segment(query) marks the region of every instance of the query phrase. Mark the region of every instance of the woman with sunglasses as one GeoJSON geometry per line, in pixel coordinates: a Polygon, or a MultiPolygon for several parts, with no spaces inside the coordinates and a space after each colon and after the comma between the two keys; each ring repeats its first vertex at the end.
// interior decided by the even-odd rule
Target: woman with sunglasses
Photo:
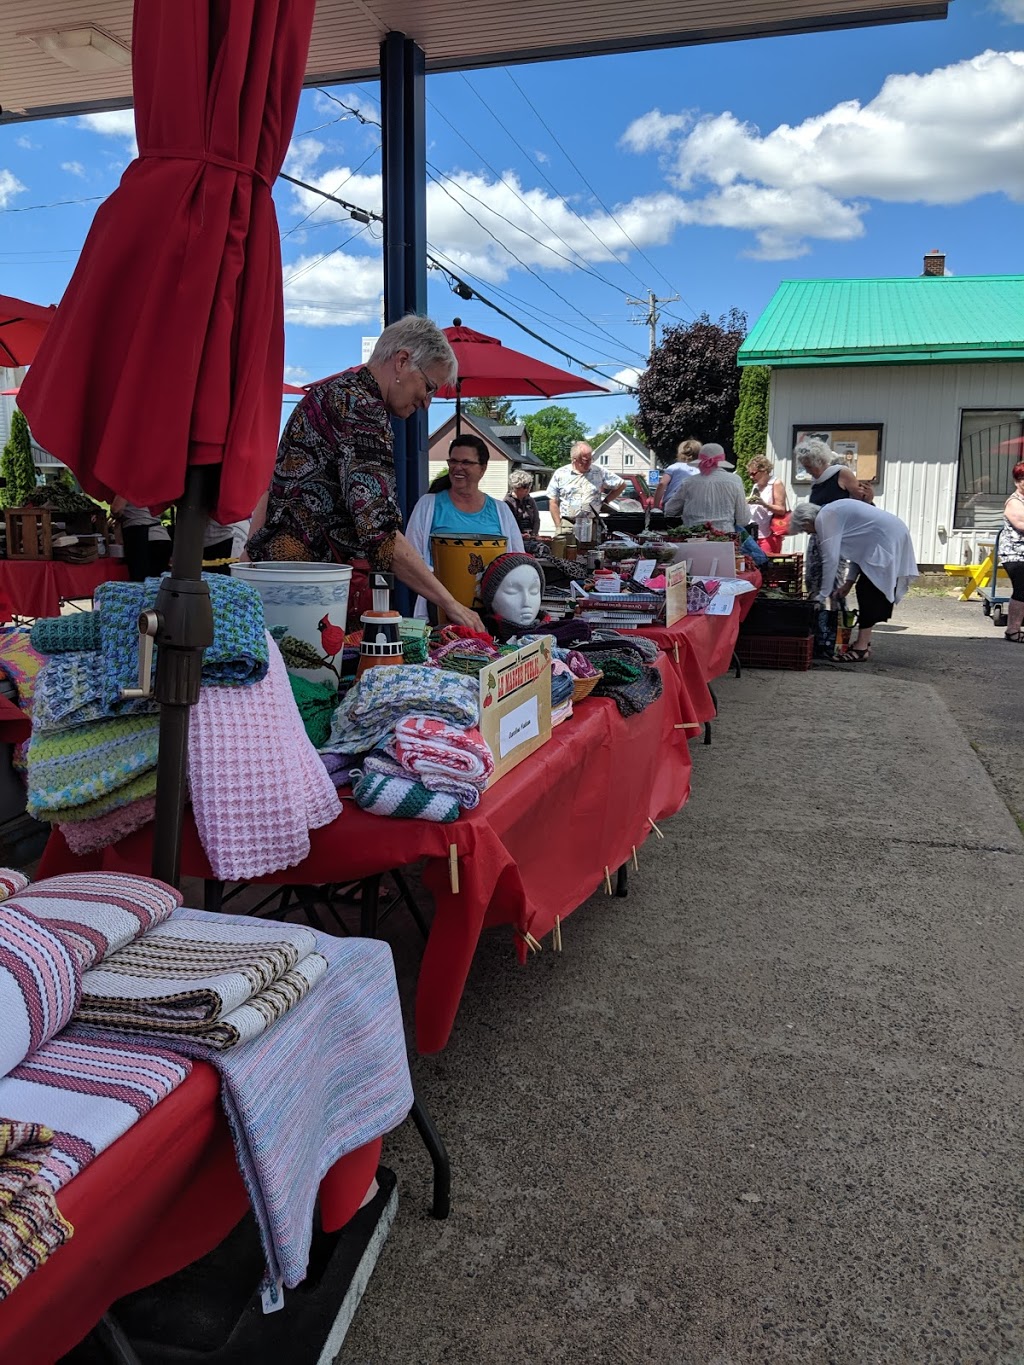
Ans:
{"type": "MultiPolygon", "coordinates": [[[[430,538],[434,535],[470,536],[505,536],[508,552],[523,552],[522,534],[511,510],[506,504],[483,492],[480,486],[488,465],[489,451],[484,439],[472,434],[464,434],[454,438],[449,447],[448,467],[449,489],[427,494],[420,498],[410,515],[407,533],[410,544],[431,565],[430,538]]],[[[426,600],[422,596],[417,599],[415,615],[425,618],[428,613],[426,600]]]]}
{"type": "Polygon", "coordinates": [[[443,332],[428,318],[410,315],[384,329],[367,363],[313,385],[291,415],[280,440],[272,485],[255,510],[246,555],[251,560],[293,560],[351,564],[353,569],[348,612],[349,629],[358,627],[360,614],[371,606],[368,570],[389,571],[418,594],[440,607],[451,621],[481,631],[480,617],[459,603],[443,586],[403,531],[403,516],[397,500],[391,417],[405,418],[427,408],[437,388],[456,379],[457,361],[443,332]]]}

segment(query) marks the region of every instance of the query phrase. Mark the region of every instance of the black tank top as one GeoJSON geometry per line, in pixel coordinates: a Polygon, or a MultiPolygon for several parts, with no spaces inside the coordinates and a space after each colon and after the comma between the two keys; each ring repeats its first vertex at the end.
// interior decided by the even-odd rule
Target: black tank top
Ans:
{"type": "Polygon", "coordinates": [[[813,485],[808,497],[809,502],[820,507],[851,497],[850,492],[839,483],[839,472],[818,484],[813,485]]]}

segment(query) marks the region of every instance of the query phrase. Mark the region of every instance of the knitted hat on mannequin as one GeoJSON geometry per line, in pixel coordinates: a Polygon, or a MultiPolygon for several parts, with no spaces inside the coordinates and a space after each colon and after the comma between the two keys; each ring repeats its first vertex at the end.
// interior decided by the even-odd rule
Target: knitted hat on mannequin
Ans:
{"type": "Polygon", "coordinates": [[[499,586],[506,576],[514,570],[524,565],[531,567],[538,575],[543,593],[546,584],[543,568],[537,559],[527,554],[513,552],[501,555],[490,562],[483,575],[480,586],[480,597],[486,613],[493,613],[493,598],[499,586]]]}

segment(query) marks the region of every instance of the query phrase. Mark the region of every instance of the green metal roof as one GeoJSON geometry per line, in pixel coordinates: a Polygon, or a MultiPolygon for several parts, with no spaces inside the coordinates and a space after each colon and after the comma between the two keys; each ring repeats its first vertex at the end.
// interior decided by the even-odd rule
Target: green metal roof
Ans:
{"type": "Polygon", "coordinates": [[[739,365],[800,366],[861,363],[888,364],[1024,359],[1024,275],[1005,276],[933,277],[851,280],[784,280],[738,352],[739,365]]]}

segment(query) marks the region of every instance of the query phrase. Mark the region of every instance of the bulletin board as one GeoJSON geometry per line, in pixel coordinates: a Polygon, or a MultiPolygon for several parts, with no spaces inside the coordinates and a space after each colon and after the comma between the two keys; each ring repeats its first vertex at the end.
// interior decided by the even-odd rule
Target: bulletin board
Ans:
{"type": "MultiPolygon", "coordinates": [[[[803,440],[813,438],[821,439],[842,457],[858,479],[877,487],[881,482],[883,423],[868,423],[836,426],[809,423],[794,425],[792,431],[792,447],[803,440]]],[[[794,465],[793,482],[798,484],[811,482],[811,475],[794,465]]]]}

